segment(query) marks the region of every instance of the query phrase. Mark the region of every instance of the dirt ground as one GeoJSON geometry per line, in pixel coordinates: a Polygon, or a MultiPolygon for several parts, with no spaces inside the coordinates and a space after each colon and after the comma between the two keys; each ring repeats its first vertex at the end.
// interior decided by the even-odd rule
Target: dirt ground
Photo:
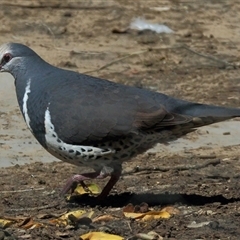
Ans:
{"type": "MultiPolygon", "coordinates": [[[[36,0],[12,1],[2,0],[0,4],[0,44],[11,41],[26,44],[32,48],[47,61],[57,66],[97,76],[126,84],[150,89],[188,100],[235,107],[239,106],[240,78],[240,24],[240,2],[232,0],[224,1],[155,1],[100,0],[86,1],[54,1],[36,0]],[[132,20],[137,17],[142,17],[153,23],[164,23],[175,32],[171,34],[159,34],[149,31],[139,32],[128,28],[132,20]]],[[[208,146],[180,153],[162,152],[144,154],[124,164],[124,174],[108,198],[101,202],[90,196],[74,197],[69,201],[59,195],[59,191],[70,176],[83,170],[62,162],[39,163],[42,157],[54,159],[39,147],[38,154],[33,151],[26,155],[27,149],[34,149],[36,142],[25,127],[16,104],[9,112],[2,111],[4,102],[0,102],[1,116],[6,122],[1,128],[14,129],[28,135],[26,144],[23,140],[17,157],[31,159],[32,163],[25,165],[17,165],[0,169],[0,218],[7,219],[11,218],[30,219],[43,223],[43,227],[23,228],[24,224],[16,224],[0,231],[0,239],[78,239],[82,234],[92,231],[100,231],[115,234],[127,239],[147,239],[136,235],[153,231],[165,239],[240,239],[240,187],[239,158],[240,146],[208,146]],[[130,203],[138,205],[145,202],[151,209],[158,210],[169,205],[178,211],[168,219],[160,219],[144,222],[126,219],[122,214],[123,208],[130,203]],[[117,216],[115,220],[94,222],[89,219],[69,227],[47,224],[55,215],[79,209],[93,210],[95,217],[107,214],[117,216]],[[146,170],[127,173],[138,166],[146,170]],[[19,130],[12,120],[24,127],[19,130]]],[[[1,161],[5,152],[14,159],[9,139],[7,147],[4,143],[10,138],[1,134],[1,161]]],[[[197,133],[185,137],[193,141],[197,133]]],[[[103,187],[106,181],[98,181],[99,186],[103,187]]],[[[222,138],[231,133],[226,132],[222,138]]]]}

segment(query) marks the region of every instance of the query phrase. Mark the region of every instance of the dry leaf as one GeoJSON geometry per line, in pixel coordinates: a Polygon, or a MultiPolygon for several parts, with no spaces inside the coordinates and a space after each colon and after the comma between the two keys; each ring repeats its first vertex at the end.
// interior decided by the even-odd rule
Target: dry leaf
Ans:
{"type": "Polygon", "coordinates": [[[14,221],[2,219],[0,219],[0,228],[6,228],[13,224],[14,222],[14,221]]]}
{"type": "Polygon", "coordinates": [[[43,224],[36,222],[35,223],[31,217],[29,217],[25,219],[17,226],[24,228],[25,229],[32,229],[43,226],[43,224]]]}
{"type": "Polygon", "coordinates": [[[75,211],[72,211],[67,213],[56,219],[50,220],[51,223],[58,224],[68,225],[71,221],[71,219],[75,219],[79,220],[79,219],[84,217],[85,218],[91,218],[94,213],[93,211],[87,212],[83,210],[79,210],[75,211]]]}
{"type": "Polygon", "coordinates": [[[69,216],[72,215],[77,218],[79,218],[85,213],[87,212],[83,210],[78,210],[76,211],[72,211],[62,215],[62,216],[56,219],[50,220],[51,223],[59,224],[68,225],[69,221],[69,216]]]}
{"type": "Polygon", "coordinates": [[[163,237],[162,237],[156,233],[152,231],[146,234],[144,233],[139,233],[134,236],[138,239],[147,240],[163,240],[163,237]]]}
{"type": "Polygon", "coordinates": [[[123,213],[125,217],[129,218],[136,219],[140,217],[143,217],[145,215],[143,213],[139,213],[129,212],[125,212],[123,213]]]}
{"type": "Polygon", "coordinates": [[[144,203],[140,205],[139,206],[139,211],[141,212],[136,212],[136,205],[135,207],[131,204],[129,204],[125,207],[123,209],[123,213],[125,217],[143,221],[147,221],[155,219],[159,219],[163,218],[166,219],[171,217],[171,215],[179,213],[179,210],[173,207],[169,206],[164,208],[160,211],[150,211],[143,213],[141,211],[148,209],[148,205],[144,203]]]}
{"type": "Polygon", "coordinates": [[[171,206],[169,206],[164,208],[160,211],[164,212],[165,211],[173,215],[175,214],[179,214],[180,211],[178,209],[171,206]]]}
{"type": "Polygon", "coordinates": [[[125,239],[120,236],[106,233],[102,232],[91,232],[86,234],[85,234],[81,236],[81,239],[84,240],[122,240],[125,239]]]}
{"type": "Polygon", "coordinates": [[[158,211],[150,211],[146,213],[124,213],[124,216],[128,218],[132,218],[137,220],[148,221],[153,219],[168,218],[171,216],[170,213],[166,212],[158,211]]]}
{"type": "Polygon", "coordinates": [[[162,211],[151,211],[147,213],[145,213],[145,215],[140,219],[143,221],[149,221],[155,219],[160,219],[162,218],[167,219],[171,217],[171,214],[165,211],[164,212],[162,211]]]}
{"type": "Polygon", "coordinates": [[[86,188],[88,189],[84,189],[84,187],[82,185],[78,184],[74,191],[74,193],[81,195],[88,193],[89,195],[89,193],[94,194],[99,194],[101,192],[101,188],[98,185],[94,184],[86,184],[86,188]]]}
{"type": "Polygon", "coordinates": [[[107,222],[108,221],[114,220],[117,218],[112,216],[112,215],[100,215],[102,216],[95,217],[92,222],[99,222],[103,221],[107,222]]]}

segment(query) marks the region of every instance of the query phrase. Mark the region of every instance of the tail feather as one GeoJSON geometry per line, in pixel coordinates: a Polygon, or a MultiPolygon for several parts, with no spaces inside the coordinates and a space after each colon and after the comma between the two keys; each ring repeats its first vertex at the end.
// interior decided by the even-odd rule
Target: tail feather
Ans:
{"type": "Polygon", "coordinates": [[[203,104],[190,102],[178,99],[172,98],[166,98],[166,97],[162,99],[164,103],[163,104],[167,110],[168,111],[174,113],[190,116],[195,117],[221,117],[227,117],[224,120],[216,119],[217,122],[226,120],[232,118],[236,117],[240,117],[240,108],[231,108],[218,106],[203,104]]]}
{"type": "Polygon", "coordinates": [[[239,117],[240,115],[240,109],[236,108],[230,108],[218,106],[210,105],[200,104],[192,103],[194,104],[189,104],[182,107],[181,108],[180,112],[183,114],[188,115],[195,117],[199,117],[202,118],[207,117],[205,118],[210,118],[212,117],[213,122],[217,122],[222,121],[236,117],[239,117]]]}
{"type": "Polygon", "coordinates": [[[192,120],[193,125],[194,123],[194,127],[199,127],[203,126],[208,125],[219,122],[231,119],[232,118],[234,117],[230,116],[222,117],[214,116],[209,116],[205,117],[194,117],[192,120]]]}
{"type": "Polygon", "coordinates": [[[171,130],[172,131],[174,136],[178,138],[188,133],[195,131],[197,128],[215,123],[227,120],[232,118],[232,116],[226,117],[217,117],[210,116],[206,117],[193,117],[192,121],[179,125],[172,127],[171,130]]]}

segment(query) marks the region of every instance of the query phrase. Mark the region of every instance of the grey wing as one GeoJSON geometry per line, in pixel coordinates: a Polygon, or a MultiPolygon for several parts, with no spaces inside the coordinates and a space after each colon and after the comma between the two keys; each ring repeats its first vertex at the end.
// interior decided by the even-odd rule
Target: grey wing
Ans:
{"type": "Polygon", "coordinates": [[[110,140],[131,134],[138,134],[139,131],[146,131],[150,129],[158,129],[163,127],[181,124],[191,121],[191,117],[184,116],[167,112],[165,108],[159,103],[155,101],[153,96],[155,93],[146,90],[120,85],[106,81],[99,80],[96,84],[86,84],[71,86],[71,88],[64,87],[62,91],[55,95],[55,99],[52,99],[49,107],[51,118],[60,139],[67,143],[84,145],[97,143],[100,141],[110,140]]]}

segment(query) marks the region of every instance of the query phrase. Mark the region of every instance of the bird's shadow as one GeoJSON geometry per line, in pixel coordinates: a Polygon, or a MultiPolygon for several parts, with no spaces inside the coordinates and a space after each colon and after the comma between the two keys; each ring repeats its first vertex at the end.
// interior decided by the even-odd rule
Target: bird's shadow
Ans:
{"type": "Polygon", "coordinates": [[[80,195],[82,196],[76,195],[71,197],[68,203],[73,204],[83,205],[93,207],[99,206],[104,207],[111,207],[115,208],[119,207],[123,207],[130,203],[137,205],[146,202],[149,206],[164,205],[172,205],[177,203],[180,204],[200,206],[207,204],[212,204],[210,203],[218,202],[223,205],[234,202],[240,201],[240,198],[234,198],[228,199],[221,195],[219,195],[208,197],[195,194],[152,194],[154,193],[135,194],[126,192],[126,193],[111,195],[104,199],[105,200],[100,200],[96,197],[91,196],[87,195],[80,195]]]}

